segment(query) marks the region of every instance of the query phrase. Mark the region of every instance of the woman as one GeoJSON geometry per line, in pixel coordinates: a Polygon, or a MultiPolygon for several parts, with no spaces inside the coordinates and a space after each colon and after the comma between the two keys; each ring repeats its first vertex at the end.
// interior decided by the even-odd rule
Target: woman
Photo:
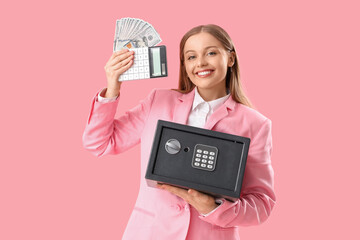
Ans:
{"type": "Polygon", "coordinates": [[[185,34],[180,44],[180,69],[179,90],[155,89],[136,107],[130,110],[118,119],[114,119],[119,98],[121,83],[117,81],[120,75],[132,66],[134,52],[122,50],[113,54],[105,66],[108,87],[95,96],[83,138],[84,146],[98,156],[121,153],[141,142],[141,182],[138,198],[122,239],[239,239],[238,227],[259,224],[267,219],[275,203],[275,196],[273,188],[273,171],[270,158],[272,149],[271,126],[270,120],[252,108],[240,85],[238,60],[235,49],[229,36],[221,27],[214,25],[197,26],[185,34]],[[159,119],[165,120],[237,135],[248,137],[251,141],[240,198],[235,203],[222,198],[217,199],[192,189],[186,190],[164,184],[154,188],[148,187],[144,178],[156,125],[159,119]]]}

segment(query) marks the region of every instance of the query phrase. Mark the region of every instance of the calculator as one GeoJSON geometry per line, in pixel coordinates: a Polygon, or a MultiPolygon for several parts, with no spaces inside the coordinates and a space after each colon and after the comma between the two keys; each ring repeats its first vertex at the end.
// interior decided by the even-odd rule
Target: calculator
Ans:
{"type": "Polygon", "coordinates": [[[239,198],[250,144],[250,139],[245,137],[201,128],[186,125],[163,120],[158,120],[150,156],[145,177],[148,186],[155,187],[157,183],[164,183],[187,189],[191,188],[217,197],[223,197],[231,201],[234,201],[239,198]]]}
{"type": "Polygon", "coordinates": [[[135,52],[134,56],[134,60],[133,64],[127,71],[120,75],[118,81],[125,81],[145,79],[163,77],[167,77],[167,68],[166,47],[164,46],[157,46],[153,47],[132,48],[128,50],[135,52]]]}

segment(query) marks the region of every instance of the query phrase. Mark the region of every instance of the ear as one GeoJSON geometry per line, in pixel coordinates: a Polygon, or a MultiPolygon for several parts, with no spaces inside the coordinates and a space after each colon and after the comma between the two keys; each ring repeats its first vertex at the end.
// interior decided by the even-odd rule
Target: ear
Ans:
{"type": "Polygon", "coordinates": [[[228,67],[232,67],[234,65],[235,61],[235,59],[236,55],[234,51],[233,51],[229,52],[229,54],[228,67]]]}

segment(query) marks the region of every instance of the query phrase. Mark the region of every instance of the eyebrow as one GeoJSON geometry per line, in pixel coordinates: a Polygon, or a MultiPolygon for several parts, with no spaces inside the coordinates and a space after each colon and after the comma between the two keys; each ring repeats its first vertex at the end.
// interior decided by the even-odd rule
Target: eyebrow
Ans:
{"type": "MultiPolygon", "coordinates": [[[[220,48],[217,46],[209,46],[204,49],[206,49],[214,47],[215,48],[220,48]]],[[[192,51],[194,52],[194,50],[189,50],[184,53],[185,54],[192,51]]]]}

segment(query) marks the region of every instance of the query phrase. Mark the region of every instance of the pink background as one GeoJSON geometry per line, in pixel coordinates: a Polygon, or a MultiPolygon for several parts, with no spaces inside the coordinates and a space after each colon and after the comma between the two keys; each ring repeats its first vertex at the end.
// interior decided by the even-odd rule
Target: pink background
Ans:
{"type": "Polygon", "coordinates": [[[154,88],[176,88],[178,79],[178,47],[180,39],[187,30],[200,24],[215,23],[226,29],[234,41],[240,60],[241,76],[247,93],[258,110],[273,121],[274,150],[272,159],[275,172],[275,188],[278,200],[270,218],[262,225],[254,227],[240,227],[241,239],[359,239],[359,169],[360,129],[359,104],[360,22],[358,1],[316,1],[312,0],[294,1],[284,0],[262,1],[182,1],[178,4],[171,1],[93,1],[35,1],[2,2],[0,8],[1,42],[0,47],[1,113],[0,136],[1,140],[0,191],[0,239],[120,239],[124,230],[137,196],[140,175],[138,146],[121,155],[96,158],[83,149],[81,139],[93,95],[106,85],[104,66],[111,54],[116,20],[125,17],[137,17],[151,23],[161,35],[168,52],[169,77],[124,83],[118,114],[134,106],[154,88]]]}

